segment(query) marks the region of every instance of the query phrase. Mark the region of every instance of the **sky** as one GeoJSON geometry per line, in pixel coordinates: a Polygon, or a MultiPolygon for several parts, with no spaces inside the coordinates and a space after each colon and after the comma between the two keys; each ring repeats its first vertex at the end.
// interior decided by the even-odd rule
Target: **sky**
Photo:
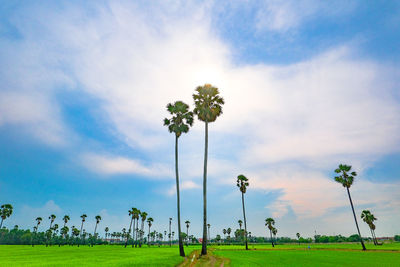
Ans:
{"type": "MultiPolygon", "coordinates": [[[[369,209],[377,217],[376,236],[392,236],[399,233],[400,204],[400,5],[398,1],[249,1],[56,1],[52,2],[8,1],[1,4],[0,11],[0,204],[9,203],[14,206],[14,214],[3,223],[8,227],[33,228],[37,216],[43,217],[42,230],[48,227],[48,216],[54,212],[60,225],[63,214],[71,215],[69,226],[80,224],[80,215],[86,213],[88,217],[85,227],[88,232],[94,230],[95,216],[101,214],[100,235],[107,225],[113,233],[129,226],[128,208],[135,207],[155,218],[153,229],[162,232],[168,228],[168,218],[172,217],[176,233],[176,197],[174,163],[174,137],[163,124],[168,103],[181,100],[193,107],[192,95],[196,87],[208,83],[218,87],[225,102],[222,115],[209,126],[208,217],[212,238],[224,228],[238,229],[237,221],[242,218],[241,194],[236,185],[236,177],[240,174],[247,176],[250,184],[245,196],[248,231],[257,236],[268,236],[264,219],[274,217],[279,236],[295,237],[297,232],[310,237],[316,234],[355,234],[356,230],[345,188],[334,181],[334,171],[340,163],[351,165],[358,174],[350,190],[358,218],[363,209],[369,209]]],[[[202,229],[202,180],[204,145],[204,124],[197,119],[190,131],[179,138],[179,153],[182,221],[190,220],[189,233],[200,238],[202,229]]],[[[359,219],[361,234],[369,236],[368,226],[359,219]]]]}

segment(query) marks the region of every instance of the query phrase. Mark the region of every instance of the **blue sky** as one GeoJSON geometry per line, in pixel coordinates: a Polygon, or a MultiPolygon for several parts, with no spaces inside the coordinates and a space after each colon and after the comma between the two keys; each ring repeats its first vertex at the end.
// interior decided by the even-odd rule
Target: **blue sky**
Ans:
{"type": "MultiPolygon", "coordinates": [[[[210,83],[218,87],[225,100],[224,114],[210,126],[208,208],[212,236],[229,227],[237,229],[237,219],[242,219],[240,194],[235,183],[237,175],[243,173],[251,180],[246,199],[249,231],[256,235],[267,235],[263,221],[272,215],[277,221],[278,235],[294,237],[296,232],[308,237],[315,233],[348,235],[356,233],[345,189],[333,181],[333,171],[339,163],[351,164],[359,174],[351,190],[358,214],[369,208],[378,217],[377,232],[378,236],[398,234],[400,191],[400,96],[399,91],[400,29],[400,4],[396,1],[377,2],[347,1],[324,2],[311,1],[233,1],[223,4],[215,1],[161,1],[150,4],[145,1],[101,1],[85,3],[74,1],[40,4],[28,1],[9,1],[0,8],[0,203],[13,203],[15,214],[4,223],[8,226],[32,227],[36,216],[47,218],[52,212],[60,219],[65,213],[71,216],[71,225],[78,225],[81,213],[89,214],[88,231],[94,227],[94,215],[102,215],[101,230],[106,226],[118,232],[130,222],[126,211],[132,206],[144,210],[155,219],[154,230],[166,231],[169,217],[176,218],[174,176],[174,138],[162,124],[166,103],[182,100],[193,106],[192,95],[196,86],[210,83]]],[[[182,198],[182,220],[191,220],[191,232],[200,236],[202,207],[203,124],[197,120],[190,132],[180,138],[180,159],[182,198]]],[[[362,234],[368,235],[368,226],[361,224],[362,234]]]]}

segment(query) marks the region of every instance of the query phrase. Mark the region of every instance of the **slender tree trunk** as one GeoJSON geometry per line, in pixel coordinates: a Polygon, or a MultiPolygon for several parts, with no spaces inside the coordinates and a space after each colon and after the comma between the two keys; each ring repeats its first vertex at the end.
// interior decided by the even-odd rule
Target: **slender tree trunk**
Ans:
{"type": "Polygon", "coordinates": [[[134,219],[133,222],[132,237],[132,241],[133,239],[132,244],[132,248],[134,247],[135,243],[135,236],[136,230],[135,232],[136,219],[134,219]]]}
{"type": "Polygon", "coordinates": [[[243,214],[244,218],[245,234],[245,245],[247,251],[248,249],[247,233],[246,215],[245,214],[244,196],[244,194],[242,191],[242,202],[243,214]]]}
{"type": "Polygon", "coordinates": [[[179,250],[180,256],[185,257],[185,254],[183,246],[183,242],[181,234],[180,214],[180,200],[179,181],[178,161],[178,136],[175,135],[175,164],[176,180],[177,200],[177,209],[178,229],[178,234],[179,246],[179,250]]]}
{"type": "Polygon", "coordinates": [[[2,218],[0,225],[0,230],[2,227],[4,219],[2,218]]]}
{"type": "Polygon", "coordinates": [[[188,228],[189,228],[188,226],[187,229],[187,247],[189,243],[189,241],[188,228]]]}
{"type": "Polygon", "coordinates": [[[150,246],[150,227],[152,226],[149,225],[148,237],[147,244],[148,242],[148,246],[150,246]]]}
{"type": "Polygon", "coordinates": [[[374,245],[376,245],[376,240],[375,240],[372,228],[370,227],[371,234],[373,241],[374,245]]]}
{"type": "Polygon", "coordinates": [[[141,226],[140,241],[139,247],[143,246],[142,245],[143,240],[144,226],[144,222],[142,219],[141,226]]]}
{"type": "Polygon", "coordinates": [[[362,250],[366,250],[366,248],[362,239],[359,228],[355,213],[354,208],[350,194],[349,189],[350,188],[346,187],[349,198],[351,205],[352,210],[356,225],[357,229],[360,239],[362,246],[362,250]]]}
{"type": "Polygon", "coordinates": [[[171,220],[169,220],[169,245],[171,248],[172,244],[172,240],[171,225],[171,220]]]}
{"type": "Polygon", "coordinates": [[[272,232],[270,229],[270,235],[272,247],[274,247],[274,243],[272,237],[272,232]]]}
{"type": "Polygon", "coordinates": [[[96,235],[97,227],[98,224],[96,223],[93,237],[92,244],[91,244],[93,248],[93,244],[96,239],[96,235]]]}
{"type": "Polygon", "coordinates": [[[376,245],[378,245],[378,241],[375,234],[375,230],[372,230],[375,242],[376,245]]]}
{"type": "Polygon", "coordinates": [[[207,194],[206,196],[207,190],[207,167],[208,147],[208,123],[206,120],[205,125],[205,145],[204,160],[203,181],[203,233],[202,248],[201,255],[207,255],[207,194]]]}
{"type": "Polygon", "coordinates": [[[131,220],[128,234],[127,235],[125,245],[125,249],[127,246],[127,245],[129,238],[132,226],[132,222],[133,218],[132,216],[131,220]]]}

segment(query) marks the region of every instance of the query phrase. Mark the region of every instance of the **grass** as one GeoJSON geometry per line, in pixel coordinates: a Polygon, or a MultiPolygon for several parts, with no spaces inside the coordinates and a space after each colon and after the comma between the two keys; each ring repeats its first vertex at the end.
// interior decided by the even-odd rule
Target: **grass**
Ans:
{"type": "MultiPolygon", "coordinates": [[[[307,245],[300,245],[291,244],[279,245],[272,249],[271,244],[255,245],[249,245],[250,251],[245,251],[243,246],[234,245],[228,246],[210,246],[208,257],[198,257],[201,246],[193,246],[185,247],[186,256],[191,254],[192,258],[187,259],[181,266],[292,266],[399,266],[400,260],[400,243],[391,243],[380,246],[367,245],[367,252],[362,252],[360,244],[342,244],[310,244],[310,250],[307,245]]],[[[0,245],[0,266],[176,266],[184,260],[178,254],[178,247],[151,247],[135,248],[109,245],[92,247],[85,246],[77,247],[66,246],[62,247],[54,246],[49,247],[41,246],[18,246],[0,245]]]]}
{"type": "Polygon", "coordinates": [[[250,246],[251,251],[245,251],[242,246],[225,246],[215,247],[214,255],[230,259],[230,266],[323,266],[399,266],[400,262],[400,243],[393,243],[380,246],[367,245],[367,251],[361,251],[361,246],[357,244],[310,244],[310,250],[307,245],[279,245],[274,248],[267,245],[250,246]]]}
{"type": "MultiPolygon", "coordinates": [[[[182,262],[183,258],[179,256],[178,246],[168,247],[147,247],[137,248],[118,246],[97,246],[93,247],[83,246],[79,247],[75,246],[65,246],[61,247],[55,246],[48,247],[42,246],[34,246],[36,247],[17,245],[0,245],[0,266],[175,266],[182,262]]],[[[188,256],[194,249],[200,248],[197,246],[185,247],[185,252],[188,256]]]]}

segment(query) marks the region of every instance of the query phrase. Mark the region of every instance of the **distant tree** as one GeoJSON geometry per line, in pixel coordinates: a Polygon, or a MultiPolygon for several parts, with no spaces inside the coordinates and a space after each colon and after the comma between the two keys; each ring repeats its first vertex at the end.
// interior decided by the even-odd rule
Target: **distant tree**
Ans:
{"type": "Polygon", "coordinates": [[[210,226],[211,226],[208,222],[207,226],[208,230],[208,240],[211,241],[210,234],[210,226]]]}
{"type": "MultiPolygon", "coordinates": [[[[242,199],[242,205],[244,221],[245,231],[244,230],[245,241],[245,245],[247,251],[248,249],[247,232],[247,228],[245,210],[244,199],[244,195],[246,192],[247,188],[249,185],[248,178],[247,178],[242,174],[237,177],[237,186],[239,189],[241,193],[242,199]]],[[[240,228],[241,230],[241,221],[239,221],[240,228]]]]}
{"type": "Polygon", "coordinates": [[[353,213],[354,218],[356,225],[357,230],[359,235],[363,250],[367,250],[362,239],[358,225],[357,220],[355,213],[354,208],[349,189],[353,183],[354,179],[357,174],[355,171],[351,171],[351,166],[343,164],[340,164],[338,168],[334,171],[339,175],[335,177],[335,181],[341,184],[342,184],[342,186],[346,188],[351,206],[353,213]]]}
{"type": "Polygon", "coordinates": [[[228,236],[229,243],[231,243],[231,240],[230,235],[232,230],[230,229],[232,228],[227,228],[226,232],[228,236]]]}
{"type": "Polygon", "coordinates": [[[274,247],[274,243],[272,237],[272,229],[275,227],[273,227],[275,223],[274,219],[270,218],[268,218],[265,220],[265,224],[268,228],[270,232],[270,235],[272,247],[274,247]]]}
{"type": "Polygon", "coordinates": [[[109,227],[105,227],[105,231],[104,229],[105,233],[105,238],[106,240],[108,235],[109,229],[109,227]]]}
{"type": "Polygon", "coordinates": [[[169,218],[169,244],[171,248],[172,244],[172,241],[171,236],[172,238],[171,232],[171,228],[172,218],[169,218]]]}
{"type": "Polygon", "coordinates": [[[298,241],[299,246],[300,244],[300,233],[296,233],[296,234],[298,241]]]}
{"type": "Polygon", "coordinates": [[[141,225],[140,240],[140,245],[139,243],[140,247],[141,247],[143,240],[144,228],[144,224],[147,218],[147,215],[149,215],[145,212],[141,212],[140,217],[141,215],[141,225]]]}
{"type": "Polygon", "coordinates": [[[129,240],[130,234],[132,230],[132,223],[134,219],[135,210],[137,210],[136,208],[132,207],[129,211],[128,209],[128,213],[131,219],[130,222],[129,230],[128,231],[125,244],[125,248],[126,248],[129,240]]]}
{"type": "Polygon", "coordinates": [[[1,219],[0,228],[1,229],[3,225],[3,221],[11,216],[13,212],[13,206],[10,204],[2,204],[0,208],[0,215],[1,219]]]}
{"type": "Polygon", "coordinates": [[[153,218],[149,217],[147,220],[148,225],[149,229],[148,234],[148,241],[147,239],[148,245],[150,245],[150,233],[152,232],[150,232],[153,221],[154,221],[153,218]]]}
{"type": "Polygon", "coordinates": [[[198,86],[195,91],[196,92],[193,97],[195,104],[194,113],[198,118],[201,121],[205,122],[205,149],[204,160],[203,183],[203,234],[201,255],[207,255],[207,194],[207,168],[208,146],[208,124],[215,121],[222,113],[222,106],[224,102],[223,98],[219,96],[219,90],[215,87],[210,84],[206,84],[203,86],[198,86]]]}
{"type": "Polygon", "coordinates": [[[223,229],[224,239],[224,243],[226,238],[225,236],[227,232],[227,230],[225,229],[223,229]]]}
{"type": "Polygon", "coordinates": [[[276,235],[278,231],[277,228],[273,227],[272,230],[271,230],[275,240],[275,245],[277,241],[276,235]]]}
{"type": "Polygon", "coordinates": [[[87,217],[87,215],[85,214],[83,214],[79,217],[82,219],[81,224],[81,228],[79,232],[80,232],[82,238],[83,230],[83,225],[87,217]]]}
{"type": "Polygon", "coordinates": [[[132,243],[132,247],[137,247],[137,243],[138,229],[138,224],[140,213],[141,213],[140,210],[135,208],[134,210],[133,217],[134,219],[133,224],[133,232],[132,237],[133,241],[132,243]]]}
{"type": "Polygon", "coordinates": [[[188,221],[185,221],[186,226],[187,230],[186,237],[187,235],[187,246],[189,242],[189,237],[188,230],[190,225],[190,221],[186,220],[188,221]]]}
{"type": "Polygon", "coordinates": [[[238,220],[238,222],[240,229],[241,230],[243,222],[242,220],[238,220]]]}
{"type": "Polygon", "coordinates": [[[374,233],[375,227],[374,221],[378,219],[368,210],[363,210],[361,214],[361,219],[369,226],[371,233],[374,244],[375,245],[379,244],[378,243],[374,233]]]}
{"type": "Polygon", "coordinates": [[[94,240],[92,240],[92,245],[91,243],[92,247],[94,242],[97,238],[96,234],[97,228],[97,227],[102,218],[100,217],[102,216],[99,215],[95,216],[96,223],[95,226],[93,237],[94,240]]]}
{"type": "Polygon", "coordinates": [[[178,232],[179,248],[180,256],[184,257],[185,255],[183,246],[183,242],[181,233],[180,214],[180,199],[179,182],[178,159],[178,139],[182,133],[187,133],[193,124],[193,112],[189,110],[189,105],[188,105],[181,101],[177,101],[173,104],[169,103],[167,106],[167,111],[173,116],[170,118],[164,118],[164,125],[168,127],[169,132],[175,134],[175,169],[176,179],[177,201],[177,210],[178,232]]]}

